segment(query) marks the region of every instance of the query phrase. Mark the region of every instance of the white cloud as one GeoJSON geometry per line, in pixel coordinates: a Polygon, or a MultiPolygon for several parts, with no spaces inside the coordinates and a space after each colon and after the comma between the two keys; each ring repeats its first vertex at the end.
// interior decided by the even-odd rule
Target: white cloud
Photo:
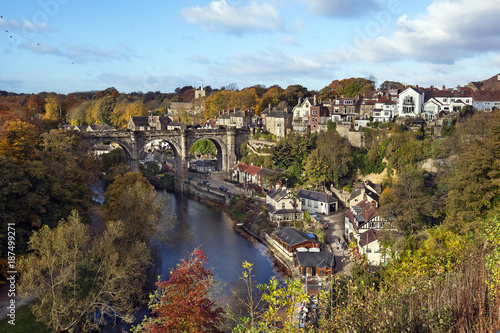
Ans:
{"type": "Polygon", "coordinates": [[[373,37],[370,33],[376,25],[375,20],[368,20],[362,28],[357,28],[353,41],[330,53],[335,59],[383,62],[405,59],[442,64],[453,64],[458,60],[467,58],[487,52],[494,52],[500,50],[500,19],[500,0],[439,0],[427,7],[427,12],[410,21],[406,15],[402,15],[398,20],[391,37],[373,37]]]}
{"type": "Polygon", "coordinates": [[[270,4],[266,3],[261,4],[255,0],[250,1],[250,5],[240,7],[229,4],[225,0],[211,1],[208,7],[195,7],[183,9],[180,14],[187,22],[201,25],[204,29],[212,29],[217,30],[221,28],[235,34],[239,34],[251,31],[257,31],[261,30],[268,31],[279,30],[283,29],[283,23],[278,11],[270,4]]]}
{"type": "Polygon", "coordinates": [[[30,41],[20,45],[20,47],[31,51],[38,54],[46,54],[64,57],[73,61],[81,63],[92,62],[107,60],[128,59],[135,56],[135,52],[133,51],[125,45],[120,45],[119,49],[112,49],[104,50],[92,45],[68,44],[69,43],[63,44],[59,47],[56,47],[44,42],[37,43],[37,42],[30,41]]]}
{"type": "Polygon", "coordinates": [[[371,11],[379,8],[379,6],[375,0],[295,0],[305,4],[311,13],[318,15],[322,15],[332,17],[348,18],[366,15],[371,11]]]}
{"type": "Polygon", "coordinates": [[[214,75],[220,76],[220,75],[236,79],[254,80],[258,82],[293,81],[300,81],[304,79],[315,79],[327,76],[328,77],[333,70],[333,66],[322,62],[319,62],[311,58],[307,58],[290,55],[277,50],[271,50],[255,54],[237,54],[228,59],[226,59],[220,64],[212,67],[208,70],[214,75]]]}
{"type": "Polygon", "coordinates": [[[25,32],[34,32],[51,31],[55,30],[46,23],[47,22],[43,22],[36,24],[28,20],[23,18],[20,22],[14,19],[8,20],[4,18],[0,18],[0,28],[8,30],[20,31],[25,32]]]}

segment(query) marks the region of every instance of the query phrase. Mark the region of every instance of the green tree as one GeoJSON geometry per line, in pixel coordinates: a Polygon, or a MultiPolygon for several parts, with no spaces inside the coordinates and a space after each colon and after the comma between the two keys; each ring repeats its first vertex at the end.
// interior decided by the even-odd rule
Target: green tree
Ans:
{"type": "Polygon", "coordinates": [[[282,93],[282,95],[281,100],[282,100],[286,101],[289,106],[294,106],[298,104],[298,102],[299,98],[303,98],[311,96],[306,87],[297,84],[295,85],[291,85],[286,88],[282,93]]]}
{"type": "Polygon", "coordinates": [[[391,187],[385,189],[380,199],[380,213],[384,216],[390,219],[395,218],[395,225],[400,230],[408,234],[412,234],[432,225],[442,221],[442,200],[433,188],[425,186],[423,171],[412,169],[399,175],[397,181],[393,183],[391,187]]]}
{"type": "Polygon", "coordinates": [[[300,332],[303,330],[295,327],[294,320],[296,309],[295,307],[297,303],[306,301],[308,297],[303,288],[302,283],[298,280],[287,279],[284,285],[280,285],[278,281],[275,277],[271,277],[269,284],[259,285],[258,288],[264,291],[262,299],[265,303],[264,312],[262,318],[259,322],[259,329],[264,332],[270,329],[275,332],[300,332]]]}
{"type": "Polygon", "coordinates": [[[193,144],[188,152],[192,155],[199,157],[206,155],[216,156],[217,154],[217,150],[214,144],[211,140],[207,139],[200,139],[193,144]]]}
{"type": "Polygon", "coordinates": [[[159,203],[154,187],[138,172],[131,172],[121,176],[117,176],[114,181],[108,188],[105,193],[105,206],[104,211],[105,215],[108,220],[121,220],[124,224],[127,231],[136,238],[143,241],[149,241],[156,232],[157,227],[162,216],[164,205],[159,203]]]}
{"type": "Polygon", "coordinates": [[[52,130],[48,133],[42,134],[43,143],[41,144],[42,150],[37,152],[37,157],[45,166],[48,173],[57,179],[60,186],[60,197],[64,204],[66,211],[64,215],[59,217],[60,219],[68,215],[71,210],[85,211],[90,205],[94,193],[92,189],[98,180],[98,172],[101,166],[98,158],[92,154],[89,154],[90,147],[83,139],[79,133],[74,131],[52,130]]]}
{"type": "Polygon", "coordinates": [[[342,178],[348,175],[350,166],[353,160],[348,143],[336,132],[323,132],[318,135],[317,148],[308,156],[305,168],[306,175],[312,183],[319,183],[326,182],[333,183],[339,186],[342,178]]]}
{"type": "Polygon", "coordinates": [[[409,168],[415,168],[417,162],[423,160],[425,156],[423,151],[424,145],[422,141],[416,139],[413,133],[408,131],[401,133],[397,133],[391,136],[388,142],[386,152],[386,156],[389,162],[389,166],[399,171],[403,171],[409,168]]]}
{"type": "Polygon", "coordinates": [[[55,331],[66,331],[72,329],[85,332],[98,329],[100,325],[105,324],[106,317],[114,319],[119,318],[130,323],[142,297],[141,290],[144,283],[144,272],[150,261],[149,251],[144,243],[130,240],[121,223],[117,222],[108,226],[104,233],[94,241],[88,226],[82,223],[79,214],[73,211],[66,221],[62,221],[56,228],[51,229],[46,226],[32,236],[30,240],[31,253],[20,262],[20,270],[23,272],[19,287],[22,295],[35,295],[38,300],[31,305],[33,312],[37,318],[55,331]]]}
{"type": "Polygon", "coordinates": [[[498,185],[500,177],[500,113],[491,114],[476,114],[457,126],[456,134],[452,137],[452,151],[456,156],[452,163],[452,167],[446,179],[445,183],[448,190],[446,201],[447,219],[449,224],[457,228],[474,228],[474,224],[469,224],[486,215],[500,200],[500,193],[498,185]]]}

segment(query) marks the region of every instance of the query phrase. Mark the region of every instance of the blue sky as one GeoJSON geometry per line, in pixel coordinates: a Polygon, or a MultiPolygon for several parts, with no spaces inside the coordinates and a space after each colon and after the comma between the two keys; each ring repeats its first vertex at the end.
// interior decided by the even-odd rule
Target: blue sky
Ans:
{"type": "Polygon", "coordinates": [[[418,1],[396,0],[224,0],[151,1],[132,2],[109,0],[24,0],[20,1],[4,1],[0,9],[0,90],[29,93],[52,91],[59,93],[117,88],[120,92],[151,91],[173,92],[176,87],[199,86],[201,81],[215,89],[234,83],[240,88],[261,84],[267,86],[277,84],[284,88],[292,84],[300,84],[311,90],[319,90],[336,78],[376,76],[378,83],[388,80],[423,86],[454,86],[488,78],[500,72],[500,0],[426,0],[418,1]]]}

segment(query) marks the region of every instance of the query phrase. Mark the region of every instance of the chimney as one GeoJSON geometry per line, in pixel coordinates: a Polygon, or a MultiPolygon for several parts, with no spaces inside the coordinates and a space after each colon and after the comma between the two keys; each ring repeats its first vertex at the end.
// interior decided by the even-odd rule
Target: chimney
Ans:
{"type": "Polygon", "coordinates": [[[318,96],[314,95],[314,105],[317,105],[317,97],[318,96]]]}
{"type": "Polygon", "coordinates": [[[299,105],[302,104],[302,97],[299,97],[298,102],[299,105]]]}
{"type": "Polygon", "coordinates": [[[269,107],[269,112],[271,112],[271,103],[269,103],[268,109],[269,107]]]}
{"type": "Polygon", "coordinates": [[[446,90],[446,88],[444,84],[442,87],[442,90],[446,90]]]}

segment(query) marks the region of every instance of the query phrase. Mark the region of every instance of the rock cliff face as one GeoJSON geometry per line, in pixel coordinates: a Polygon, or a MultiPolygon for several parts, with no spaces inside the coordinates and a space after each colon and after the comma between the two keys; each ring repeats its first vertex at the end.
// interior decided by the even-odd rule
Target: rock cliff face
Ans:
{"type": "Polygon", "coordinates": [[[356,132],[350,131],[349,127],[337,126],[336,131],[343,137],[348,140],[348,141],[352,146],[359,147],[364,147],[364,133],[362,132],[356,132]]]}

